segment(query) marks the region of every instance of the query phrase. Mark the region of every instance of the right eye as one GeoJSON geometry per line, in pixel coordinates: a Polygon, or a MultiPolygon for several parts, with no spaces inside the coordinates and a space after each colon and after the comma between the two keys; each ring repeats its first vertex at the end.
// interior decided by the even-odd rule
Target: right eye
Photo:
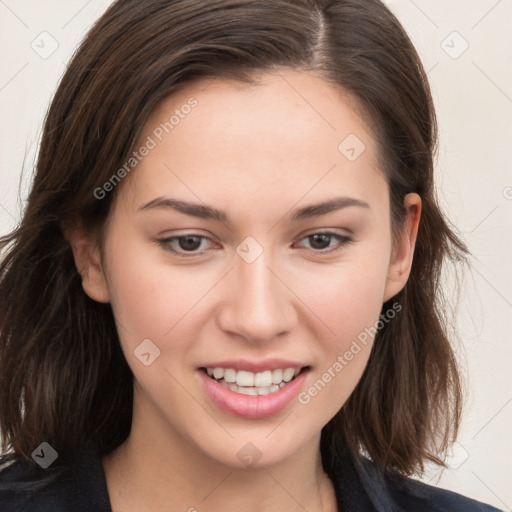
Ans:
{"type": "Polygon", "coordinates": [[[176,255],[182,257],[198,256],[204,254],[206,249],[198,250],[201,246],[202,242],[210,240],[209,238],[198,234],[192,233],[188,234],[160,239],[157,241],[163,248],[163,249],[176,255]]]}

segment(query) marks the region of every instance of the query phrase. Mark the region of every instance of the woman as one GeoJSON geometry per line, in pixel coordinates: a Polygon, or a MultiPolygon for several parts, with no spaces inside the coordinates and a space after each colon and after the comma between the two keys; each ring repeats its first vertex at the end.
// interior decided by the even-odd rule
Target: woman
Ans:
{"type": "Polygon", "coordinates": [[[0,473],[1,510],[103,511],[334,510],[496,510],[470,499],[408,479],[428,462],[444,465],[442,456],[456,436],[462,403],[457,367],[440,310],[438,280],[444,260],[463,260],[467,248],[449,228],[436,202],[433,185],[433,154],[436,142],[436,122],[428,83],[416,51],[398,21],[379,0],[252,1],[120,0],[113,4],[87,35],[65,73],[47,116],[33,185],[21,226],[3,238],[4,254],[0,269],[0,362],[4,469],[0,473]]]}

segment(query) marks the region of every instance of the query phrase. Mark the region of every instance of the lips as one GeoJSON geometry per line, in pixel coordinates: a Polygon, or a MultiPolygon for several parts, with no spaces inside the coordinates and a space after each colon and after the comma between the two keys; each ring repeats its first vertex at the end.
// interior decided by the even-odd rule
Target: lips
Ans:
{"type": "Polygon", "coordinates": [[[209,363],[197,370],[204,389],[211,401],[225,412],[235,416],[249,418],[263,418],[279,413],[297,396],[303,386],[309,367],[297,362],[274,359],[255,363],[240,360],[209,363]]]}
{"type": "Polygon", "coordinates": [[[251,361],[244,359],[228,360],[213,362],[209,362],[201,365],[202,368],[214,368],[233,369],[237,371],[245,371],[255,373],[262,372],[267,370],[286,369],[286,368],[301,369],[306,365],[300,362],[289,360],[274,358],[270,359],[257,361],[251,361]]]}

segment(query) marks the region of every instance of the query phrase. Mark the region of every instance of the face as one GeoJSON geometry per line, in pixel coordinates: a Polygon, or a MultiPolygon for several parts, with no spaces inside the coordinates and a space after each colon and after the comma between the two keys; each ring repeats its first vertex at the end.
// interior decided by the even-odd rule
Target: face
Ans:
{"type": "Polygon", "coordinates": [[[75,257],[84,270],[84,290],[95,300],[111,303],[123,350],[135,377],[134,432],[148,432],[148,439],[177,439],[190,451],[231,466],[242,467],[250,454],[257,465],[268,466],[290,458],[319,439],[321,429],[345,403],[365,369],[382,305],[403,287],[408,276],[419,217],[418,197],[407,197],[409,215],[401,242],[392,244],[388,185],[377,167],[377,147],[370,130],[356,112],[354,100],[314,75],[290,71],[262,76],[260,85],[250,86],[219,80],[198,82],[169,97],[152,114],[138,143],[140,161],[120,186],[110,215],[102,253],[84,239],[75,244],[75,257]]]}

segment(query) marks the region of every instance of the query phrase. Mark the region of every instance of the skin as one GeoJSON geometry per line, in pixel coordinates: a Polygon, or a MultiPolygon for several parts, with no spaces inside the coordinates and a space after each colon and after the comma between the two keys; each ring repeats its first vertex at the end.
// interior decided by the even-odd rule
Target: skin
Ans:
{"type": "MultiPolygon", "coordinates": [[[[132,433],[124,444],[103,460],[113,512],[186,510],[211,511],[335,511],[334,486],[322,470],[319,447],[320,431],[345,403],[365,369],[372,343],[368,343],[306,406],[294,399],[283,412],[265,419],[237,418],[214,406],[203,392],[195,370],[204,363],[235,357],[257,360],[279,357],[310,365],[305,391],[348,349],[357,335],[378,321],[383,303],[401,291],[409,276],[422,204],[416,193],[406,196],[407,219],[399,239],[392,243],[388,184],[378,169],[376,144],[369,128],[357,112],[355,100],[318,77],[308,73],[286,70],[279,73],[261,75],[261,83],[254,87],[223,80],[199,81],[167,98],[152,112],[139,143],[192,96],[199,104],[169,133],[119,186],[106,229],[104,248],[77,226],[69,234],[77,266],[82,274],[84,291],[94,300],[111,304],[124,353],[135,377],[132,433]],[[139,210],[142,205],[162,196],[211,205],[229,214],[233,225],[213,220],[200,219],[166,208],[139,210]],[[351,206],[315,218],[294,222],[290,219],[295,209],[343,195],[366,202],[369,208],[351,206]],[[196,242],[195,257],[174,256],[155,240],[192,233],[210,239],[196,242]],[[146,367],[134,355],[134,349],[148,337],[161,349],[160,357],[146,367]],[[356,134],[367,149],[352,163],[337,148],[349,134],[356,134]],[[248,264],[235,250],[250,235],[264,251],[254,262],[248,264]],[[248,469],[236,454],[249,441],[262,453],[259,461],[248,469]],[[352,243],[341,245],[335,237],[315,241],[307,236],[327,231],[351,237],[352,243]]],[[[186,253],[177,240],[166,245],[186,253]]]]}

